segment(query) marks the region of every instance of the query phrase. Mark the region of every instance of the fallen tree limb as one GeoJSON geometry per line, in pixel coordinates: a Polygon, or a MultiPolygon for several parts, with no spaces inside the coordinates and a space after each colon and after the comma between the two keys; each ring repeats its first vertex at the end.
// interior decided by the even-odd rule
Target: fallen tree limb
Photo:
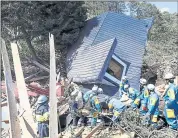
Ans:
{"type": "Polygon", "coordinates": [[[49,78],[49,76],[40,76],[42,77],[33,78],[28,81],[29,82],[31,82],[41,80],[49,78]]]}
{"type": "Polygon", "coordinates": [[[36,61],[28,58],[25,59],[28,61],[28,62],[33,64],[37,66],[41,69],[42,69],[47,72],[49,73],[50,71],[50,69],[36,61]]]}
{"type": "Polygon", "coordinates": [[[43,71],[41,70],[36,73],[29,76],[25,78],[25,81],[27,81],[31,79],[41,72],[43,71]]]}

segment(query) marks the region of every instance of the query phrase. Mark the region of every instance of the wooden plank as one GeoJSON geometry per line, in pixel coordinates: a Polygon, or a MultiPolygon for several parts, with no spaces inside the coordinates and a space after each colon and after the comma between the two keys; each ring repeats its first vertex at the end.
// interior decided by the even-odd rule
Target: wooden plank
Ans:
{"type": "Polygon", "coordinates": [[[95,127],[87,136],[84,137],[86,138],[90,138],[97,130],[103,126],[103,123],[101,123],[95,127]]]}
{"type": "Polygon", "coordinates": [[[23,73],[20,60],[18,49],[18,47],[16,43],[11,43],[12,54],[13,58],[15,72],[17,85],[18,91],[20,102],[20,108],[18,109],[22,109],[21,111],[22,113],[24,109],[25,111],[21,117],[19,117],[21,126],[23,132],[23,136],[24,138],[31,137],[35,137],[36,135],[36,127],[34,121],[32,117],[32,111],[30,107],[29,98],[28,100],[28,95],[25,82],[23,73]]]}
{"type": "Polygon", "coordinates": [[[8,105],[9,114],[10,130],[10,137],[13,138],[21,138],[21,133],[19,121],[17,116],[18,116],[16,104],[16,102],[15,98],[13,85],[11,72],[10,67],[10,65],[7,51],[5,43],[5,42],[1,37],[1,44],[2,56],[4,71],[5,76],[6,90],[8,105]]]}
{"type": "Polygon", "coordinates": [[[57,138],[58,136],[58,127],[57,110],[57,105],[56,88],[56,70],[55,55],[54,40],[54,36],[51,34],[49,34],[49,38],[50,50],[50,95],[49,93],[50,99],[50,112],[49,129],[49,137],[52,138],[57,138]]]}
{"type": "MultiPolygon", "coordinates": [[[[2,101],[1,97],[2,93],[2,89],[1,87],[2,85],[1,84],[2,83],[1,79],[2,81],[1,76],[1,61],[2,57],[1,54],[2,50],[0,50],[0,102],[2,101]]],[[[0,133],[1,135],[2,122],[1,123],[2,119],[2,114],[0,116],[0,133]]],[[[2,106],[0,108],[0,113],[2,113],[2,106]]],[[[3,49],[1,47],[2,43],[0,46],[0,49],[3,49]]]]}

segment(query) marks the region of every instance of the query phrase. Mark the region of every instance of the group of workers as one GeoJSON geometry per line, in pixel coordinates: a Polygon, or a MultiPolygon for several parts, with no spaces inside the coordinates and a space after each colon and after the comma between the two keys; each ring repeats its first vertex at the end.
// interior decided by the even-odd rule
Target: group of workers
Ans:
{"type": "MultiPolygon", "coordinates": [[[[160,95],[156,92],[155,87],[152,83],[147,85],[146,79],[140,78],[140,90],[137,90],[131,87],[129,83],[128,79],[125,75],[121,81],[119,89],[119,97],[112,97],[106,96],[104,101],[108,107],[109,112],[113,114],[112,121],[114,122],[119,120],[119,115],[127,109],[128,105],[125,105],[121,100],[124,94],[128,97],[131,101],[129,105],[133,110],[139,110],[140,115],[143,116],[144,123],[151,125],[156,128],[157,127],[158,117],[160,113],[159,109],[160,99],[160,95]]],[[[70,111],[73,121],[73,128],[76,128],[78,126],[86,125],[86,120],[87,116],[91,115],[91,127],[96,126],[99,115],[102,115],[102,106],[99,99],[98,94],[102,94],[103,90],[96,85],[94,85],[92,89],[84,93],[80,89],[76,84],[72,82],[73,90],[70,94],[70,98],[69,103],[70,107],[70,111]]],[[[166,120],[168,124],[171,129],[178,130],[178,93],[176,85],[174,83],[174,78],[173,74],[169,73],[165,75],[165,79],[167,86],[166,90],[162,96],[165,102],[164,111],[164,115],[166,120]]],[[[43,95],[38,98],[37,105],[35,111],[35,117],[38,124],[38,133],[40,138],[44,138],[49,136],[48,128],[49,120],[49,111],[48,100],[46,96],[43,95]]]]}

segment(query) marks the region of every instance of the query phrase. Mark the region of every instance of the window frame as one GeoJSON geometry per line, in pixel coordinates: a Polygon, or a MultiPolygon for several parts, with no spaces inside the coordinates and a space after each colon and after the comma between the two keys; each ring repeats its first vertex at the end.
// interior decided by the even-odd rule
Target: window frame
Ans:
{"type": "MultiPolygon", "coordinates": [[[[119,59],[116,55],[112,55],[111,61],[113,58],[115,61],[123,66],[123,71],[121,77],[121,78],[125,75],[127,66],[126,63],[125,63],[119,59]]],[[[121,81],[118,79],[109,74],[110,73],[105,72],[104,77],[105,77],[110,81],[113,83],[117,83],[115,84],[119,85],[121,81]]],[[[110,62],[109,61],[109,63],[110,63],[110,62]]],[[[108,66],[109,68],[109,65],[108,66]]]]}

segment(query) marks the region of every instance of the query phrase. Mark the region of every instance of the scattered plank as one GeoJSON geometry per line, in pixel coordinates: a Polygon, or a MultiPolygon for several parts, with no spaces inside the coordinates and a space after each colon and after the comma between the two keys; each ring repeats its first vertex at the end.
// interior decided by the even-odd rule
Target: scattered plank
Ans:
{"type": "Polygon", "coordinates": [[[18,116],[16,104],[16,102],[15,98],[13,85],[11,72],[10,67],[8,55],[5,43],[5,42],[1,37],[1,44],[2,56],[4,71],[6,87],[6,91],[8,104],[9,115],[10,129],[10,137],[13,138],[21,138],[21,133],[19,121],[17,116],[18,116]]]}
{"type": "Polygon", "coordinates": [[[92,136],[99,128],[103,127],[103,123],[101,123],[98,125],[86,136],[83,138],[88,138],[92,137],[92,136]]]}
{"type": "Polygon", "coordinates": [[[29,98],[28,100],[28,95],[25,82],[20,60],[18,49],[18,47],[16,43],[11,43],[12,54],[13,58],[15,72],[17,85],[18,91],[20,102],[20,109],[21,109],[25,111],[22,116],[23,117],[19,117],[22,128],[24,138],[25,137],[35,137],[36,135],[36,127],[34,121],[32,117],[32,112],[30,107],[29,98]]]}
{"type": "Polygon", "coordinates": [[[57,110],[57,106],[56,89],[56,70],[55,55],[54,40],[54,36],[51,34],[49,34],[50,51],[50,94],[49,92],[50,100],[50,112],[49,129],[49,137],[52,138],[57,138],[58,136],[58,127],[57,110]]]}

